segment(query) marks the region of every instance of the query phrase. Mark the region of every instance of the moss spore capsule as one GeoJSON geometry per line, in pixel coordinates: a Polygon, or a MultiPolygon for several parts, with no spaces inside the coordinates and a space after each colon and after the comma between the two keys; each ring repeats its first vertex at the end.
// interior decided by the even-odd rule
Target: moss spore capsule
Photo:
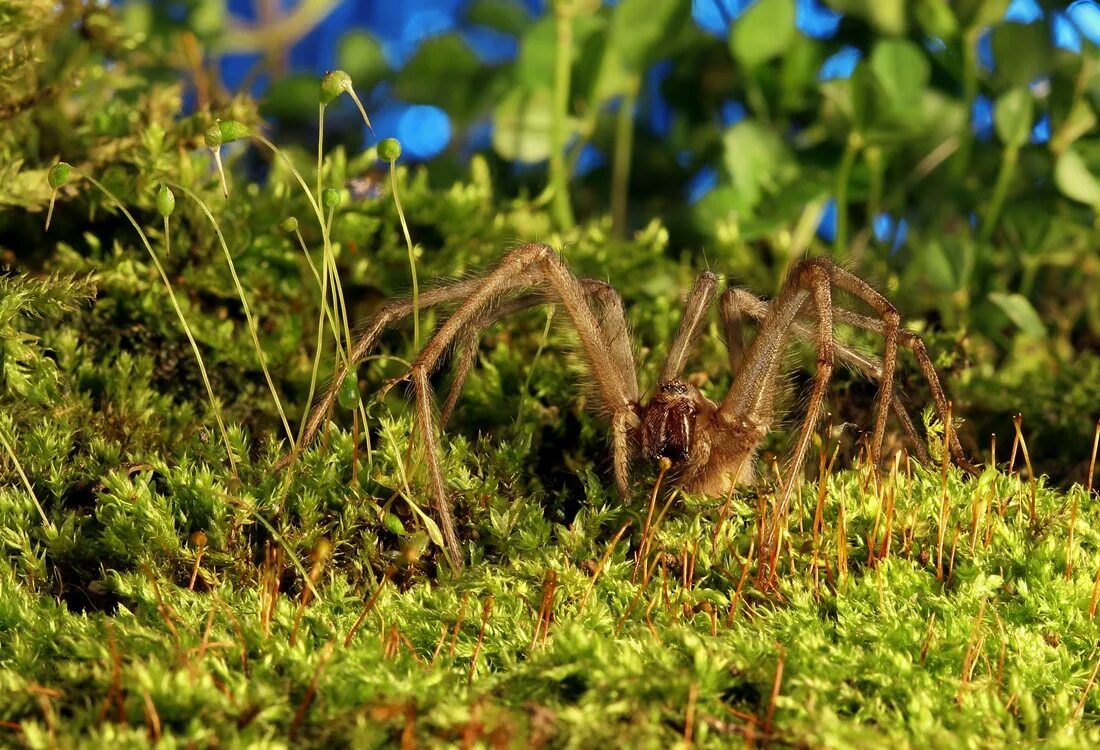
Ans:
{"type": "Polygon", "coordinates": [[[342,70],[337,69],[328,72],[322,77],[320,85],[320,100],[323,105],[328,105],[346,91],[351,91],[352,85],[350,75],[342,70]]]}
{"type": "Polygon", "coordinates": [[[338,402],[344,408],[349,410],[354,409],[358,405],[360,396],[358,386],[357,378],[355,373],[348,373],[341,384],[338,393],[338,402]]]}
{"type": "Polygon", "coordinates": [[[173,212],[176,204],[175,195],[167,185],[162,184],[158,191],[156,199],[156,207],[161,216],[167,219],[173,212]]]}
{"type": "Polygon", "coordinates": [[[386,529],[392,533],[399,536],[403,536],[406,532],[404,525],[400,518],[391,512],[387,512],[383,519],[383,524],[386,529]]]}
{"type": "Polygon", "coordinates": [[[386,138],[381,141],[378,146],[378,151],[379,157],[386,161],[395,162],[400,158],[402,151],[402,147],[400,141],[395,138],[386,138]]]}
{"type": "Polygon", "coordinates": [[[298,228],[298,220],[292,216],[284,219],[280,224],[282,230],[289,233],[294,233],[298,228]]]}
{"type": "Polygon", "coordinates": [[[332,210],[338,207],[341,201],[340,194],[336,189],[328,188],[322,192],[322,204],[327,209],[332,210]]]}
{"type": "Polygon", "coordinates": [[[220,121],[216,121],[204,131],[204,142],[208,149],[215,150],[219,149],[223,142],[222,133],[220,125],[220,121]]]}
{"type": "Polygon", "coordinates": [[[241,122],[233,120],[219,121],[219,126],[222,143],[226,143],[247,138],[251,135],[250,129],[241,122]]]}
{"type": "Polygon", "coordinates": [[[57,190],[63,186],[69,181],[71,174],[71,165],[65,162],[59,162],[50,169],[47,177],[49,185],[53,190],[57,190]]]}

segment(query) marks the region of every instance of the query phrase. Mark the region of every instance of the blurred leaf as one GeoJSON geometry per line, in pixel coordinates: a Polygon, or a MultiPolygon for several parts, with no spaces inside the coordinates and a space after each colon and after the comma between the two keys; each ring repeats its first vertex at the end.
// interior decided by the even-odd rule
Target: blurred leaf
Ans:
{"type": "Polygon", "coordinates": [[[796,36],[794,0],[761,0],[749,8],[731,27],[730,46],[735,57],[747,68],[754,68],[763,63],[784,53],[796,36]]]}
{"type": "Polygon", "coordinates": [[[471,114],[471,109],[476,105],[479,76],[485,69],[476,54],[458,34],[446,34],[425,40],[401,72],[395,87],[398,98],[411,102],[433,104],[458,117],[471,114]]]}
{"type": "Polygon", "coordinates": [[[517,83],[531,89],[552,87],[555,56],[556,31],[553,18],[548,14],[529,27],[521,40],[515,70],[517,83]]]}
{"type": "Polygon", "coordinates": [[[513,0],[473,0],[466,12],[467,21],[472,24],[485,26],[499,31],[519,36],[530,23],[530,17],[522,4],[513,0]]]}
{"type": "Polygon", "coordinates": [[[1100,206],[1100,186],[1078,153],[1071,149],[1061,155],[1056,162],[1054,170],[1054,180],[1058,188],[1063,194],[1072,199],[1094,207],[1100,206]]]}
{"type": "Polygon", "coordinates": [[[925,32],[931,36],[945,40],[953,39],[958,33],[958,22],[947,0],[917,0],[914,7],[914,14],[918,23],[925,32]]]}
{"type": "Polygon", "coordinates": [[[273,117],[289,123],[299,123],[312,122],[316,128],[318,101],[318,79],[316,75],[299,73],[286,76],[274,81],[270,86],[260,104],[260,111],[266,117],[273,117]]]}
{"type": "Polygon", "coordinates": [[[870,23],[883,33],[889,35],[900,35],[906,32],[906,23],[905,0],[826,0],[826,4],[842,13],[862,18],[870,23]]]}
{"type": "Polygon", "coordinates": [[[1017,87],[1007,92],[998,98],[995,105],[994,122],[998,136],[1006,146],[1019,148],[1028,142],[1032,127],[1033,115],[1033,101],[1030,91],[1025,87],[1017,87]]]}
{"type": "Polygon", "coordinates": [[[612,12],[609,34],[609,54],[613,54],[623,66],[632,72],[640,72],[659,55],[661,46],[689,16],[686,4],[676,0],[621,0],[612,12]]]}
{"type": "Polygon", "coordinates": [[[1046,337],[1046,330],[1038,314],[1026,297],[1017,293],[1009,293],[991,292],[988,296],[989,300],[1002,310],[1015,325],[1026,334],[1039,338],[1046,337]]]}
{"type": "Polygon", "coordinates": [[[736,192],[747,208],[751,209],[757,205],[766,193],[774,192],[797,175],[798,169],[796,161],[781,137],[756,121],[745,120],[728,129],[723,138],[725,164],[736,192]]]}
{"type": "Polygon", "coordinates": [[[1010,85],[1026,85],[1049,72],[1051,59],[1051,47],[1048,27],[1042,23],[1023,24],[1011,23],[1004,23],[995,27],[992,33],[992,44],[995,63],[995,75],[1010,85]]]}
{"type": "Polygon", "coordinates": [[[1063,121],[1052,123],[1053,131],[1050,143],[1050,150],[1056,154],[1062,153],[1076,141],[1091,131],[1097,124],[1096,114],[1085,100],[1077,100],[1072,107],[1063,121]]]}
{"type": "MultiPolygon", "coordinates": [[[[548,89],[539,89],[532,92],[514,91],[504,98],[494,111],[492,141],[494,150],[505,159],[531,163],[536,163],[549,158],[551,149],[552,95],[548,89]]],[[[575,123],[570,121],[570,133],[575,123]]]]}
{"type": "Polygon", "coordinates": [[[992,24],[1002,20],[1011,0],[955,0],[954,4],[956,17],[964,28],[978,28],[992,24]]]}
{"type": "Polygon", "coordinates": [[[357,90],[366,90],[372,87],[385,76],[388,66],[380,44],[371,34],[360,30],[352,30],[343,35],[340,40],[337,53],[338,67],[348,73],[357,90]]]}
{"type": "Polygon", "coordinates": [[[891,113],[914,125],[919,118],[923,92],[928,82],[930,66],[926,57],[918,46],[908,40],[898,39],[887,39],[879,42],[873,50],[869,64],[884,93],[890,103],[891,113]]]}

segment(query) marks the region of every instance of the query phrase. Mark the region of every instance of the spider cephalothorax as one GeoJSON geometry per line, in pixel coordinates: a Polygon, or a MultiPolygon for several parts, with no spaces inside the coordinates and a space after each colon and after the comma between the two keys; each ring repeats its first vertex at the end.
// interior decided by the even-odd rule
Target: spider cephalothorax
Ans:
{"type": "MultiPolygon", "coordinates": [[[[729,288],[718,298],[718,310],[733,377],[731,387],[719,404],[710,400],[681,378],[687,358],[718,295],[718,278],[709,272],[699,276],[689,292],[682,317],[651,399],[642,405],[632,347],[621,298],[606,282],[576,278],[551,247],[531,243],[511,251],[485,276],[457,282],[420,294],[420,308],[453,304],[454,312],[441,324],[402,377],[386,384],[384,390],[403,380],[410,382],[414,391],[418,432],[422,436],[432,495],[451,562],[458,568],[463,562],[438,457],[430,374],[454,346],[455,374],[438,422],[445,425],[476,357],[480,333],[498,319],[528,307],[547,303],[559,305],[578,337],[580,354],[588,366],[598,406],[609,417],[615,482],[624,498],[631,497],[631,465],[637,454],[648,460],[668,459],[676,469],[671,474],[683,489],[718,497],[753,478],[755,453],[775,418],[776,386],[783,358],[794,335],[814,340],[818,364],[806,408],[772,518],[782,519],[807,454],[836,360],[880,381],[869,448],[873,463],[880,459],[888,414],[892,411],[921,460],[928,456],[909,416],[892,391],[898,346],[910,349],[929,384],[940,420],[948,421],[948,402],[920,338],[900,326],[900,317],[892,304],[865,282],[829,261],[809,258],[794,264],[779,295],[770,304],[741,289],[729,288]],[[884,340],[881,360],[835,343],[833,331],[836,321],[878,334],[884,340]],[[833,306],[833,289],[847,293],[870,308],[872,316],[833,306]],[[747,347],[742,338],[742,320],[754,320],[757,330],[747,347]]],[[[387,303],[368,323],[349,354],[354,366],[370,353],[385,328],[413,313],[409,299],[387,303]]],[[[348,372],[341,366],[330,389],[313,409],[299,448],[317,435],[348,372]]],[[[949,451],[959,464],[970,466],[952,432],[949,451]]],[[[763,542],[774,550],[778,521],[772,521],[763,542]]]]}
{"type": "Polygon", "coordinates": [[[706,400],[695,388],[680,379],[660,384],[652,398],[642,411],[641,422],[641,436],[642,454],[645,458],[655,461],[663,457],[670,459],[673,463],[682,462],[691,455],[696,421],[704,402],[713,411],[714,405],[706,400]]]}

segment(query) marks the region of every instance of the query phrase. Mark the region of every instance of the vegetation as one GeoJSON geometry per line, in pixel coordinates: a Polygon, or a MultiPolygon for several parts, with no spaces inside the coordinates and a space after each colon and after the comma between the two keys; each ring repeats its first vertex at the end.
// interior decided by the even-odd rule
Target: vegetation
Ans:
{"type": "MultiPolygon", "coordinates": [[[[0,744],[25,747],[238,745],[681,746],[1094,745],[1100,740],[1098,624],[1100,536],[1093,489],[1098,371],[1093,204],[1093,50],[1072,57],[1045,47],[1047,94],[1028,86],[1036,71],[982,70],[971,52],[996,3],[924,3],[911,19],[852,2],[838,41],[779,35],[761,50],[740,24],[779,23],[788,4],[760,0],[723,42],[701,35],[672,3],[622,1],[612,10],[561,2],[544,21],[503,15],[508,3],[474,3],[475,11],[521,36],[519,61],[491,69],[475,64],[441,90],[433,66],[454,41],[434,40],[404,70],[312,81],[309,108],[355,106],[343,96],[379,79],[457,101],[496,102],[497,152],[409,168],[396,141],[362,149],[335,115],[329,149],[301,140],[309,126],[289,120],[270,142],[260,113],[273,105],[223,93],[200,66],[187,75],[208,97],[183,115],[179,50],[219,43],[191,16],[171,22],[130,9],[123,29],[97,4],[0,1],[0,35],[22,28],[0,70],[0,744]],[[792,512],[776,581],[761,580],[755,555],[776,472],[766,455],[760,485],[726,500],[661,493],[656,474],[640,477],[634,502],[622,504],[608,479],[606,426],[587,410],[569,333],[539,308],[491,328],[443,443],[443,469],[453,495],[469,569],[456,576],[437,546],[412,418],[402,397],[371,398],[439,321],[431,309],[394,332],[346,388],[328,431],[283,474],[272,469],[297,436],[303,411],[346,352],[352,329],[384,296],[489,266],[517,238],[538,238],[560,249],[577,274],[610,279],[626,298],[645,382],[651,383],[677,319],[680,295],[704,263],[767,294],[799,253],[831,253],[867,269],[927,337],[963,421],[949,427],[924,419],[937,462],[944,429],[957,429],[988,465],[978,478],[904,457],[876,472],[854,460],[850,424],[867,425],[872,388],[850,375],[834,388],[817,464],[792,512]],[[675,125],[663,143],[604,105],[615,97],[644,97],[641,79],[657,58],[676,55],[670,80],[710,80],[695,102],[672,100],[675,125]],[[513,169],[505,141],[530,149],[536,123],[509,121],[507,106],[533,117],[540,100],[552,109],[542,143],[597,141],[625,151],[607,170],[570,180],[577,145],[545,174],[513,169]],[[818,82],[816,70],[833,46],[859,38],[867,54],[850,79],[818,82]],[[700,165],[720,163],[717,190],[684,209],[676,191],[700,165]],[[972,137],[964,115],[977,91],[992,95],[997,140],[972,137]],[[726,127],[713,117],[733,92],[745,93],[752,116],[726,127]],[[1021,135],[1039,109],[1049,115],[1051,139],[1034,144],[1021,135]],[[562,23],[572,29],[573,65],[553,73],[562,23]],[[830,196],[838,212],[834,240],[814,233],[830,196]],[[944,50],[914,44],[935,22],[944,50]],[[875,235],[875,218],[892,215],[894,235],[875,235]],[[894,250],[899,218],[910,217],[908,238],[894,250]],[[988,431],[1001,435],[991,461],[988,431]]],[[[707,394],[722,394],[731,378],[716,328],[689,367],[707,394]]],[[[902,362],[914,406],[923,402],[916,362],[902,362]]],[[[782,456],[786,434],[776,433],[770,454],[782,456]]]]}

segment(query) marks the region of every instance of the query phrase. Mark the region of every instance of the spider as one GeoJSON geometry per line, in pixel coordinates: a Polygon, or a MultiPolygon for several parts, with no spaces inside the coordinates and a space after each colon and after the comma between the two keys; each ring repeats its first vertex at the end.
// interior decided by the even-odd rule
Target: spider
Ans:
{"type": "MultiPolygon", "coordinates": [[[[900,316],[892,304],[863,280],[828,260],[816,258],[796,262],[777,297],[769,303],[739,288],[723,291],[717,303],[734,380],[720,404],[707,398],[681,376],[687,359],[719,291],[718,278],[710,272],[699,275],[688,294],[684,310],[652,396],[646,402],[640,389],[622,299],[608,283],[576,277],[551,246],[531,242],[512,250],[487,274],[421,293],[419,307],[458,304],[451,316],[437,329],[403,375],[384,384],[380,396],[401,381],[411,383],[416,405],[416,426],[423,440],[434,509],[440,524],[448,558],[456,569],[463,565],[438,455],[433,395],[428,377],[454,345],[456,371],[439,419],[440,429],[446,424],[477,355],[479,334],[496,320],[530,307],[550,303],[564,308],[595,387],[595,399],[610,423],[614,479],[624,500],[631,495],[631,465],[638,457],[662,463],[681,489],[717,497],[753,480],[756,452],[776,419],[776,397],[784,356],[793,335],[814,340],[817,367],[804,415],[764,543],[775,548],[777,519],[783,518],[807,455],[835,362],[839,361],[879,381],[869,451],[872,464],[879,464],[888,414],[892,411],[923,462],[929,458],[910,418],[893,391],[898,346],[911,350],[931,391],[940,420],[949,421],[949,403],[920,337],[900,326],[900,316]],[[883,338],[882,358],[859,353],[833,341],[835,321],[873,332],[883,338]],[[872,317],[833,305],[834,288],[862,301],[875,313],[872,317]],[[743,340],[742,321],[746,318],[756,322],[756,333],[747,347],[743,340]]],[[[385,328],[413,314],[412,301],[404,299],[385,304],[368,322],[350,351],[350,362],[356,366],[371,352],[385,328]]],[[[348,370],[342,364],[326,394],[315,404],[298,447],[309,443],[325,421],[348,370]]],[[[954,433],[950,434],[950,453],[958,465],[972,469],[954,433]]],[[[279,463],[281,467],[291,462],[293,453],[279,463]]]]}

